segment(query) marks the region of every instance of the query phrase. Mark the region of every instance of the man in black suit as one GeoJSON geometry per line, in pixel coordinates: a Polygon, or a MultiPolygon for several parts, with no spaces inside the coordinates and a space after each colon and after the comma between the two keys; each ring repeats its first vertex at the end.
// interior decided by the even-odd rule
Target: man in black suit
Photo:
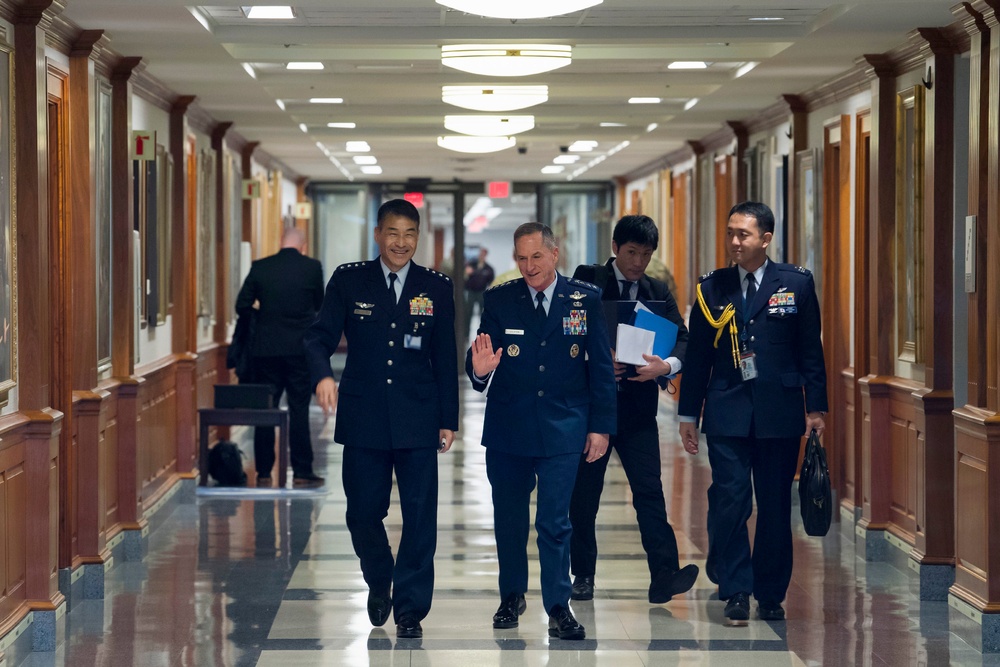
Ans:
{"type": "Polygon", "coordinates": [[[709,550],[706,572],[719,586],[719,597],[728,601],[724,613],[728,625],[748,624],[751,592],[758,602],[758,617],[775,622],[786,617],[782,604],[790,581],[792,568],[791,487],[803,434],[823,431],[827,401],[819,306],[811,273],[804,268],[769,261],[766,252],[774,230],[773,212],[762,203],[744,202],[731,208],[726,231],[733,265],[702,276],[690,317],[690,339],[679,403],[679,430],[684,449],[693,455],[699,451],[697,423],[699,417],[706,437],[713,477],[709,492],[709,550]],[[751,492],[757,499],[757,518],[752,556],[747,526],[753,507],[751,492]]]}
{"type": "Polygon", "coordinates": [[[421,621],[430,610],[434,577],[433,559],[436,547],[438,482],[437,453],[449,451],[458,427],[458,387],[453,284],[448,276],[411,262],[419,237],[419,213],[411,203],[397,198],[380,206],[374,237],[380,251],[378,259],[341,265],[330,279],[320,313],[304,339],[318,402],[326,414],[337,412],[334,440],[344,446],[342,473],[347,504],[346,521],[369,590],[368,611],[372,625],[382,626],[393,609],[398,638],[421,638],[421,621]],[[389,507],[394,472],[404,527],[395,563],[383,523],[389,507]],[[349,351],[338,391],[329,361],[344,334],[349,351]]]}
{"type": "Polygon", "coordinates": [[[601,287],[604,301],[657,301],[657,312],[679,326],[676,344],[666,360],[654,355],[643,355],[648,364],[636,367],[614,362],[618,382],[617,401],[618,427],[604,456],[591,464],[581,458],[570,509],[573,530],[571,544],[571,568],[574,575],[573,600],[591,600],[594,595],[597,548],[595,524],[611,449],[617,452],[632,489],[634,506],[651,577],[648,600],[656,604],[668,602],[672,596],[688,591],[697,579],[698,567],[692,563],[681,569],[676,539],[667,517],[660,473],[659,439],[656,421],[658,405],[658,384],[680,372],[687,344],[688,333],[673,296],[665,283],[644,275],[658,244],[658,231],[654,221],[645,215],[628,215],[619,220],[613,232],[612,249],[615,255],[603,265],[581,265],[573,276],[601,287]]]}
{"type": "MultiPolygon", "coordinates": [[[[294,486],[302,488],[322,486],[324,479],[314,474],[308,412],[312,393],[302,336],[315,317],[323,298],[323,280],[321,262],[304,255],[306,240],[303,231],[293,227],[284,230],[279,253],[254,262],[237,298],[235,306],[242,322],[253,319],[254,304],[258,304],[251,350],[251,373],[255,382],[272,385],[274,405],[278,406],[282,393],[287,392],[289,415],[289,446],[294,486]]],[[[258,487],[271,487],[271,472],[275,462],[274,429],[257,427],[254,437],[254,451],[258,487]]]]}
{"type": "Polygon", "coordinates": [[[615,431],[615,388],[612,362],[599,291],[593,285],[557,274],[558,248],[550,228],[539,223],[524,223],[514,232],[514,258],[523,277],[486,290],[479,332],[466,356],[466,370],[476,390],[488,392],[482,441],[486,449],[487,474],[491,484],[499,569],[500,605],[493,618],[493,628],[515,628],[526,607],[525,597],[528,581],[527,543],[530,525],[530,495],[538,485],[535,519],[541,577],[542,602],[549,617],[548,636],[568,640],[584,640],[586,631],[570,611],[569,542],[572,528],[567,514],[581,452],[589,462],[601,458],[608,447],[608,434],[615,431]]]}

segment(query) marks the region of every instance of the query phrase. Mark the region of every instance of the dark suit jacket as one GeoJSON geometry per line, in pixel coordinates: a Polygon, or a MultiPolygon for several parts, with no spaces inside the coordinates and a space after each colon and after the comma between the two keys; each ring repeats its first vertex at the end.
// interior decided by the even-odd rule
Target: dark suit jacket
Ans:
{"type": "MultiPolygon", "coordinates": [[[[600,299],[600,290],[591,284],[557,275],[557,283],[545,324],[538,321],[526,282],[521,278],[488,289],[484,295],[484,309],[479,331],[490,335],[494,350],[501,346],[505,351],[493,375],[489,387],[482,443],[485,447],[515,455],[541,457],[583,452],[587,433],[616,433],[616,390],[607,331],[600,299]],[[587,323],[574,333],[571,320],[587,323]]],[[[474,380],[470,347],[466,359],[467,374],[474,380]]],[[[475,389],[483,391],[486,385],[472,381],[475,389]]]]}
{"type": "Polygon", "coordinates": [[[236,310],[241,319],[251,317],[254,302],[259,301],[260,307],[256,317],[250,356],[293,356],[305,354],[301,338],[314,319],[323,299],[323,282],[321,262],[303,255],[293,248],[283,248],[277,254],[254,261],[236,300],[236,310]]]}
{"type": "Polygon", "coordinates": [[[689,348],[682,379],[678,414],[697,418],[704,408],[702,431],[710,436],[780,438],[801,436],[805,431],[805,413],[827,410],[826,380],[821,335],[820,312],[812,276],[807,269],[769,261],[747,318],[743,312],[741,287],[737,266],[719,269],[701,278],[701,290],[713,318],[718,318],[727,304],[734,303],[740,335],[745,331],[756,358],[758,378],[744,382],[734,363],[728,327],[724,330],[717,348],[713,346],[717,330],[710,326],[697,302],[691,310],[689,348]],[[749,432],[752,420],[755,433],[749,432]]]}
{"type": "MultiPolygon", "coordinates": [[[[655,419],[658,406],[657,382],[637,382],[622,380],[618,397],[619,433],[623,432],[631,425],[637,425],[636,418],[655,419]]],[[[688,340],[688,331],[674,298],[666,283],[644,275],[638,282],[637,298],[644,301],[663,301],[665,306],[665,317],[678,326],[677,341],[670,355],[677,357],[683,364],[688,340]]],[[[602,288],[602,299],[607,301],[622,300],[620,284],[617,279],[612,264],[615,258],[610,258],[605,265],[580,265],[574,274],[575,278],[596,284],[602,288]]],[[[609,335],[612,345],[614,344],[616,323],[608,322],[609,335]]],[[[666,386],[664,381],[660,386],[666,386]]]]}
{"type": "Polygon", "coordinates": [[[370,261],[341,265],[330,279],[320,314],[304,337],[313,388],[322,378],[334,376],[329,361],[344,334],[348,344],[346,365],[339,383],[335,441],[344,445],[381,449],[437,447],[439,429],[458,430],[458,387],[453,284],[447,276],[411,262],[398,304],[392,302],[378,258],[370,261]]]}

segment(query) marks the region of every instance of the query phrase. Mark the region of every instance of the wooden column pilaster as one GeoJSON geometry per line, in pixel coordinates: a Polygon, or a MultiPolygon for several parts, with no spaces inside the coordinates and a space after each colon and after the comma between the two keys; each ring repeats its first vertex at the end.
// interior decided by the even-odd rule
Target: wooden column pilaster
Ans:
{"type": "MultiPolygon", "coordinates": [[[[196,231],[191,220],[193,216],[192,201],[195,194],[189,191],[188,172],[187,128],[186,115],[188,107],[195,101],[195,96],[183,95],[175,100],[170,112],[170,152],[174,158],[174,170],[172,200],[172,247],[171,260],[172,264],[173,326],[173,351],[179,354],[195,352],[197,348],[196,271],[197,267],[195,237],[196,231]]],[[[178,404],[178,410],[187,408],[178,404]]]]}
{"type": "Polygon", "coordinates": [[[747,168],[744,160],[746,151],[749,144],[749,133],[747,127],[742,123],[738,121],[726,121],[726,125],[733,131],[736,140],[735,163],[735,177],[734,200],[731,204],[746,201],[748,196],[747,187],[747,168]]]}

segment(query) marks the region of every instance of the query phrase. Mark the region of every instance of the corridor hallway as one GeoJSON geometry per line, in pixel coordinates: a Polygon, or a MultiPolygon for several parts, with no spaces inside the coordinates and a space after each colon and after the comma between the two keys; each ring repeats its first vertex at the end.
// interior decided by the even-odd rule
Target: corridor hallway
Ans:
{"type": "MultiPolygon", "coordinates": [[[[795,508],[795,567],[786,605],[788,622],[766,623],[754,618],[746,628],[724,628],[715,588],[702,573],[693,590],[663,606],[646,602],[648,573],[624,475],[616,457],[611,462],[598,521],[599,556],[594,601],[571,603],[588,636],[583,642],[550,641],[540,599],[534,534],[529,543],[530,573],[527,611],[516,630],[493,630],[490,621],[499,601],[490,491],[480,439],[485,401],[461,382],[464,415],[457,445],[440,459],[440,511],[434,602],[421,640],[396,640],[392,619],[382,628],[371,628],[365,609],[367,590],[344,523],[345,503],[340,478],[341,447],[332,442],[333,425],[313,406],[312,421],[318,473],[328,478],[323,493],[244,490],[201,496],[163,510],[152,521],[148,553],[142,562],[121,563],[108,573],[106,600],[82,600],[67,616],[66,632],[54,653],[32,653],[23,665],[143,665],[258,665],[268,667],[402,665],[469,666],[604,665],[616,667],[667,665],[951,665],[995,664],[950,632],[948,602],[918,602],[916,576],[886,563],[867,563],[854,555],[853,531],[843,531],[838,516],[826,539],[805,537],[795,508]]],[[[683,563],[693,562],[703,568],[707,545],[705,514],[710,472],[705,451],[691,459],[677,441],[675,402],[662,393],[659,415],[664,488],[683,563]]],[[[387,522],[392,543],[398,543],[400,519],[395,496],[387,522]]],[[[249,431],[239,435],[243,449],[251,449],[249,431]]]]}

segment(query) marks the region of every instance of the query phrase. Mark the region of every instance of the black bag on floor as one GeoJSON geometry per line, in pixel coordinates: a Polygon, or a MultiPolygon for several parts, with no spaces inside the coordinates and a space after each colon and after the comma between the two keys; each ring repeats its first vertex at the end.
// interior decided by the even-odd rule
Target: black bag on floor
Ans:
{"type": "Polygon", "coordinates": [[[806,535],[823,537],[828,533],[832,519],[832,492],[825,451],[820,442],[818,434],[813,430],[808,439],[799,478],[799,492],[801,513],[806,535]]]}
{"type": "Polygon", "coordinates": [[[235,443],[223,440],[210,449],[208,457],[208,472],[219,486],[246,486],[247,476],[243,468],[242,454],[235,443]]]}

